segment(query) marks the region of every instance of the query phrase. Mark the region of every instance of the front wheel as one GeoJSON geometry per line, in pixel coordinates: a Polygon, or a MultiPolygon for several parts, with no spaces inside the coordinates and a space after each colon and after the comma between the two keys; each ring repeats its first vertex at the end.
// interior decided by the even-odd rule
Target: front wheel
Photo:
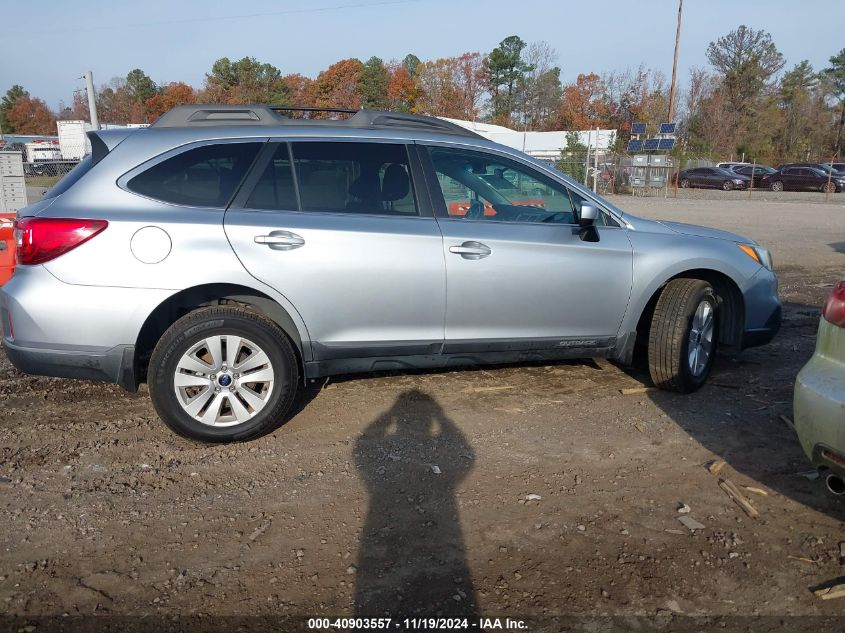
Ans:
{"type": "Polygon", "coordinates": [[[690,188],[691,184],[689,180],[685,178],[681,180],[680,185],[681,188],[690,188]]]}
{"type": "Polygon", "coordinates": [[[718,303],[713,289],[708,282],[696,279],[680,278],[671,281],[665,286],[659,297],[653,314],[649,336],[648,358],[650,375],[655,385],[660,388],[685,393],[695,391],[706,381],[711,369],[716,347],[718,331],[717,312],[718,303]]]}
{"type": "Polygon", "coordinates": [[[281,422],[293,403],[299,374],[295,353],[286,335],[275,323],[246,309],[230,307],[209,307],[192,312],[175,322],[160,339],[151,357],[148,374],[149,389],[154,407],[164,422],[179,435],[206,442],[223,442],[248,440],[263,434],[281,422]]]}
{"type": "Polygon", "coordinates": [[[821,188],[821,191],[825,193],[835,193],[836,191],[836,187],[835,183],[831,182],[827,182],[829,183],[824,183],[821,188]]]}
{"type": "Polygon", "coordinates": [[[722,185],[722,189],[725,191],[729,191],[733,190],[734,186],[734,183],[728,180],[725,180],[722,185]]]}
{"type": "Polygon", "coordinates": [[[774,192],[782,192],[784,189],[783,183],[780,181],[776,181],[771,184],[771,190],[774,192]]]}

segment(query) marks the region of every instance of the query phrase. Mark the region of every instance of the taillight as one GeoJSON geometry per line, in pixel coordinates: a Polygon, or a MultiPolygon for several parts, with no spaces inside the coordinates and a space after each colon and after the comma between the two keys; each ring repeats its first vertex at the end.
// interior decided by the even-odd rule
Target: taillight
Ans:
{"type": "Polygon", "coordinates": [[[822,314],[824,319],[838,327],[845,328],[845,280],[838,282],[832,291],[825,303],[822,314]]]}
{"type": "Polygon", "coordinates": [[[108,226],[108,222],[104,220],[57,218],[23,217],[15,222],[16,258],[18,264],[27,265],[41,264],[66,253],[92,238],[108,226]]]}

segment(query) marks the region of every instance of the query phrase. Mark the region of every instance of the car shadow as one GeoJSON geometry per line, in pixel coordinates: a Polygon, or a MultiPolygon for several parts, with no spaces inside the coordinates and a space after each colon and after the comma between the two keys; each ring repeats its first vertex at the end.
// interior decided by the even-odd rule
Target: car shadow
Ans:
{"type": "Polygon", "coordinates": [[[455,493],[456,488],[473,468],[475,455],[465,436],[432,396],[416,389],[402,392],[387,412],[375,419],[357,439],[354,449],[355,464],[369,491],[369,503],[355,573],[355,615],[359,617],[388,616],[398,619],[417,616],[433,617],[476,618],[478,614],[476,595],[468,563],[455,493]]]}
{"type": "Polygon", "coordinates": [[[845,253],[845,241],[841,241],[839,242],[835,242],[827,244],[836,252],[839,253],[845,253]]]}
{"type": "MultiPolygon", "coordinates": [[[[803,475],[813,471],[813,466],[804,454],[792,425],[792,396],[795,376],[813,353],[819,311],[818,307],[786,302],[784,306],[784,322],[780,333],[766,346],[746,350],[736,357],[717,356],[709,381],[697,392],[685,395],[662,391],[648,392],[649,399],[688,435],[727,464],[721,476],[752,480],[774,492],[840,520],[845,520],[845,502],[826,493],[821,479],[812,480],[803,475]]],[[[631,375],[643,380],[643,375],[635,370],[631,375]]]]}

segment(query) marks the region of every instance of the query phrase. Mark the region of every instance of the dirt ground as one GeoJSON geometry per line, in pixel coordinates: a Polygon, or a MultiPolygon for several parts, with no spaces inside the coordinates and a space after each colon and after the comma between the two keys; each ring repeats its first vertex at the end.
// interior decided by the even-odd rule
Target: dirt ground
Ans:
{"type": "Polygon", "coordinates": [[[845,574],[839,543],[845,540],[845,502],[827,497],[820,482],[800,475],[811,469],[784,417],[791,418],[793,377],[812,353],[820,305],[833,282],[845,271],[845,198],[832,204],[731,198],[670,200],[618,197],[613,202],[635,213],[719,227],[748,234],[773,251],[785,308],[784,328],[772,344],[719,360],[709,384],[689,397],[654,391],[623,396],[620,390],[649,384],[647,375],[602,360],[450,371],[348,376],[315,386],[302,395],[298,414],[271,435],[246,444],[204,446],[175,437],[155,416],[145,389],[135,395],[101,384],[24,376],[0,354],[0,614],[0,630],[47,630],[69,623],[102,624],[188,630],[178,616],[194,618],[194,625],[305,631],[308,617],[385,615],[525,618],[528,631],[691,630],[840,630],[845,600],[819,601],[809,588],[845,574]],[[747,493],[760,515],[752,520],[734,504],[703,465],[716,458],[728,462],[721,475],[767,494],[747,493]],[[693,532],[678,521],[680,503],[704,528],[693,532]]]}

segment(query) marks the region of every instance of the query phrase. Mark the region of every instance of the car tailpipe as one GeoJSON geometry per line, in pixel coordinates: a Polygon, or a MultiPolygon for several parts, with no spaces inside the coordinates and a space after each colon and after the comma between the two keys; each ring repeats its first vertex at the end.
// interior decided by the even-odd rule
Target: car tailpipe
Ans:
{"type": "Polygon", "coordinates": [[[831,473],[825,477],[825,484],[829,492],[837,496],[841,496],[845,495],[845,481],[841,476],[831,473]]]}

